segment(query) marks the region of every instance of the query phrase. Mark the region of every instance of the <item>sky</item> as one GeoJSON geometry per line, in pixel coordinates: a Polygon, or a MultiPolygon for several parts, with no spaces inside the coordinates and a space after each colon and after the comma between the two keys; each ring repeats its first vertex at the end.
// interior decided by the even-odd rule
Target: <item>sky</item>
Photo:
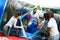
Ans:
{"type": "Polygon", "coordinates": [[[60,0],[19,0],[21,1],[29,3],[35,5],[40,5],[42,7],[51,7],[54,8],[52,7],[59,8],[60,8],[60,0]]]}

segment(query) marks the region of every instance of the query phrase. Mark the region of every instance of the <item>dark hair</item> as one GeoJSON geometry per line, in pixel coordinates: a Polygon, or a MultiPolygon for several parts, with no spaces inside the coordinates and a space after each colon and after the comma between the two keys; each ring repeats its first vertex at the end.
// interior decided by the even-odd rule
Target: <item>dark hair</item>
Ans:
{"type": "Polygon", "coordinates": [[[38,8],[34,8],[33,10],[37,9],[38,8]]]}
{"type": "Polygon", "coordinates": [[[37,13],[36,12],[36,8],[33,9],[33,14],[37,13]]]}
{"type": "Polygon", "coordinates": [[[50,16],[48,13],[44,13],[44,18],[47,20],[49,20],[50,16]]]}
{"type": "Polygon", "coordinates": [[[16,12],[14,15],[15,18],[17,18],[17,17],[22,15],[24,13],[22,12],[16,12]]]}
{"type": "Polygon", "coordinates": [[[54,17],[54,13],[52,12],[46,12],[51,16],[49,17],[54,17]]]}

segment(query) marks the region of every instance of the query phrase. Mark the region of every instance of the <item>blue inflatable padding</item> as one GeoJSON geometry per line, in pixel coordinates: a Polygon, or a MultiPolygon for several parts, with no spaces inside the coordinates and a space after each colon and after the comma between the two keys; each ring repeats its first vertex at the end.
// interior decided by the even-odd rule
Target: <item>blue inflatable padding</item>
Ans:
{"type": "Polygon", "coordinates": [[[27,32],[25,32],[28,39],[30,36],[32,36],[32,34],[27,32]]]}
{"type": "MultiPolygon", "coordinates": [[[[33,39],[37,38],[38,39],[42,39],[43,37],[39,35],[36,35],[36,36],[31,39],[33,39]]],[[[31,38],[29,37],[33,35],[33,34],[26,32],[26,33],[27,38],[31,38]]]]}
{"type": "Polygon", "coordinates": [[[3,13],[6,0],[0,0],[0,23],[1,25],[2,17],[4,13],[3,13]]]}
{"type": "Polygon", "coordinates": [[[33,33],[38,30],[35,28],[39,25],[35,22],[32,22],[32,24],[27,26],[26,32],[31,33],[33,33]]]}
{"type": "Polygon", "coordinates": [[[41,27],[40,29],[33,33],[33,35],[28,38],[31,39],[39,33],[42,29],[41,27]]]}
{"type": "Polygon", "coordinates": [[[28,16],[27,15],[22,19],[28,20],[28,16]]]}
{"type": "MultiPolygon", "coordinates": [[[[40,39],[42,40],[43,36],[37,35],[36,36],[31,39],[31,40],[35,40],[40,39]]],[[[27,38],[30,38],[33,34],[26,32],[25,31],[27,38]]],[[[48,40],[48,38],[45,38],[45,40],[48,40]]]]}
{"type": "Polygon", "coordinates": [[[37,35],[35,36],[30,40],[42,40],[43,37],[39,35],[37,35]]]}
{"type": "Polygon", "coordinates": [[[48,40],[48,38],[43,39],[43,36],[38,35],[34,36],[31,40],[48,40]]]}
{"type": "Polygon", "coordinates": [[[24,19],[29,20],[31,18],[31,14],[27,14],[24,18],[24,19]]]}
{"type": "Polygon", "coordinates": [[[33,8],[31,9],[21,17],[22,19],[30,12],[35,8],[33,8]]]}

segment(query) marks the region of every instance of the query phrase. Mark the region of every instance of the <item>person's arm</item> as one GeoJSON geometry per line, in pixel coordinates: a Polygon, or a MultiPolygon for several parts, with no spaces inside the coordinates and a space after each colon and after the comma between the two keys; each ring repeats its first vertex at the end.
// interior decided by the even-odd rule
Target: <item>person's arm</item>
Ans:
{"type": "Polygon", "coordinates": [[[51,28],[52,27],[48,27],[46,31],[46,32],[50,34],[51,28]]]}
{"type": "Polygon", "coordinates": [[[36,20],[38,21],[38,25],[37,29],[38,29],[43,25],[40,23],[40,19],[36,20]]]}
{"type": "Polygon", "coordinates": [[[36,20],[38,21],[38,24],[40,24],[40,19],[36,20]]]}
{"type": "Polygon", "coordinates": [[[19,19],[13,18],[15,19],[12,19],[14,23],[13,22],[13,27],[16,28],[24,28],[22,26],[18,26],[16,25],[18,20],[19,19]]]}
{"type": "Polygon", "coordinates": [[[41,27],[42,25],[40,21],[40,19],[38,19],[38,26],[41,27]]]}
{"type": "Polygon", "coordinates": [[[14,23],[14,28],[24,28],[21,26],[16,26],[16,23],[14,23]]]}
{"type": "Polygon", "coordinates": [[[37,29],[39,29],[42,25],[39,18],[39,14],[35,14],[37,15],[37,21],[38,25],[37,29]]]}
{"type": "MultiPolygon", "coordinates": [[[[47,31],[48,34],[49,32],[49,35],[52,27],[52,23],[51,19],[48,23],[48,27],[46,31],[47,31]]],[[[53,28],[53,30],[54,30],[54,29],[53,28]]]]}

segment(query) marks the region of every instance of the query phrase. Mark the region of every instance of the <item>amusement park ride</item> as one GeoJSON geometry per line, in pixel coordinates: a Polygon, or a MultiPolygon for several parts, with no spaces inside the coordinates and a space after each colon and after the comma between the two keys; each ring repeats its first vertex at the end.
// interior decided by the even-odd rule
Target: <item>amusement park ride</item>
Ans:
{"type": "MultiPolygon", "coordinates": [[[[57,5],[52,5],[54,3],[50,4],[51,2],[49,2],[49,4],[47,3],[47,4],[45,4],[46,2],[43,1],[39,1],[39,0],[36,1],[35,0],[31,0],[29,1],[29,0],[20,0],[21,1],[29,3],[29,4],[32,4],[36,6],[28,11],[27,13],[24,14],[20,20],[21,21],[21,25],[23,27],[23,22],[22,21],[23,18],[25,17],[28,13],[31,12],[38,4],[41,7],[41,10],[40,11],[42,11],[42,16],[44,14],[44,11],[42,10],[43,7],[45,7],[45,8],[52,8],[52,9],[57,9],[57,10],[60,10],[60,6],[57,5]],[[32,1],[31,3],[30,1],[32,1]],[[34,1],[36,2],[34,3],[34,1]],[[48,6],[46,6],[48,4],[48,6]],[[38,1],[39,1],[39,2],[38,1]],[[43,3],[42,3],[43,2],[43,3]],[[34,3],[34,4],[33,3],[34,3]],[[37,3],[37,4],[36,3],[37,3]],[[40,4],[41,3],[41,4],[40,4]],[[44,5],[45,4],[45,5],[44,5]],[[51,5],[52,5],[52,6],[51,5]]],[[[7,0],[4,0],[4,1],[0,0],[0,25],[1,25],[2,17],[4,15],[5,8],[7,3],[7,0]],[[3,2],[3,3],[2,2],[3,2]],[[2,3],[2,4],[1,3],[2,3]]],[[[32,34],[25,31],[24,28],[22,29],[22,33],[24,38],[25,37],[31,39],[35,36],[43,29],[41,28],[32,34]]],[[[60,23],[60,14],[54,14],[54,16],[57,21],[58,24],[58,27],[60,23]],[[58,20],[59,19],[59,20],[58,20]]],[[[15,2],[17,1],[18,2],[19,0],[17,0],[15,2]]],[[[60,31],[60,28],[59,28],[59,31],[60,31]]],[[[3,30],[0,30],[0,32],[3,30]]],[[[17,6],[17,5],[14,5],[17,6]]],[[[46,0],[45,0],[46,1],[46,0]]],[[[56,2],[55,3],[56,3],[56,2]]],[[[57,3],[58,4],[58,3],[57,3]]],[[[1,26],[0,27],[1,27],[1,26]]]]}

